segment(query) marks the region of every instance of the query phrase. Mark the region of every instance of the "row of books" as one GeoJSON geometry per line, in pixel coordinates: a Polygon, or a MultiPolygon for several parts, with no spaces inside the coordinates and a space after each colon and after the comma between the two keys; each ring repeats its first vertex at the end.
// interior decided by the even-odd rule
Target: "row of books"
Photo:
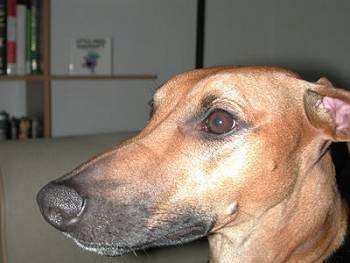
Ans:
{"type": "Polygon", "coordinates": [[[29,139],[33,139],[42,137],[43,133],[42,122],[39,118],[35,117],[23,117],[19,118],[13,117],[10,118],[8,113],[3,110],[0,114],[0,141],[6,140],[29,139]]]}
{"type": "Polygon", "coordinates": [[[40,40],[41,0],[0,0],[0,74],[14,75],[35,74],[41,73],[40,56],[40,40]]]}

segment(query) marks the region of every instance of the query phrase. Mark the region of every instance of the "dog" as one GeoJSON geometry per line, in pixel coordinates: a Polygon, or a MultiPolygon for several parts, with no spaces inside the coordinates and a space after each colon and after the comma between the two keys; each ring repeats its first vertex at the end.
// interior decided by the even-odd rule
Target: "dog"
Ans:
{"type": "Polygon", "coordinates": [[[323,262],[342,244],[347,228],[348,210],[337,189],[334,168],[329,152],[331,142],[350,141],[350,92],[334,88],[329,80],[322,78],[313,83],[301,79],[299,75],[286,69],[275,67],[256,66],[252,67],[219,67],[189,71],[173,77],[156,91],[153,100],[153,115],[143,130],[139,134],[120,145],[86,162],[68,174],[46,185],[36,196],[42,214],[46,221],[75,241],[80,247],[103,255],[116,256],[140,249],[181,244],[209,236],[209,262],[323,262]]]}

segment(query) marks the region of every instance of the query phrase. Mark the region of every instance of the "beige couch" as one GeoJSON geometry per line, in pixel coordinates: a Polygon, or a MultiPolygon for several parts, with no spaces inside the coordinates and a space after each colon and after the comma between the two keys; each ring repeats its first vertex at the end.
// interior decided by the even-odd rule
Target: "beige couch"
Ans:
{"type": "Polygon", "coordinates": [[[170,248],[154,249],[146,252],[140,252],[137,256],[131,255],[115,258],[107,258],[83,251],[75,246],[71,240],[67,240],[64,236],[44,221],[40,214],[35,201],[36,194],[40,188],[49,181],[62,175],[70,170],[86,159],[120,142],[131,134],[125,133],[65,138],[33,140],[21,142],[8,142],[0,143],[0,184],[1,232],[0,263],[62,263],[119,262],[164,262],[168,263],[175,262],[206,262],[207,256],[207,245],[204,240],[177,248],[170,248]]]}

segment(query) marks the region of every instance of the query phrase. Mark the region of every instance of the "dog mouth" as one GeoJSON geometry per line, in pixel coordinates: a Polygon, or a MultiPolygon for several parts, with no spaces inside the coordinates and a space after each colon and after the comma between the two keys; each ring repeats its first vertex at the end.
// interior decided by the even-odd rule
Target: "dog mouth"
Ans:
{"type": "Polygon", "coordinates": [[[180,228],[158,237],[152,235],[152,238],[140,242],[136,242],[132,245],[133,244],[128,244],[124,241],[115,237],[115,240],[110,243],[102,243],[88,242],[76,237],[72,234],[68,232],[62,232],[65,236],[73,240],[76,245],[84,250],[96,253],[100,255],[113,257],[116,256],[120,256],[128,253],[155,247],[160,247],[184,244],[198,239],[202,238],[208,234],[209,228],[202,224],[198,224],[191,226],[183,226],[180,228]]]}
{"type": "Polygon", "coordinates": [[[107,200],[98,195],[94,195],[80,191],[78,187],[69,187],[65,185],[58,187],[55,185],[47,190],[53,189],[52,193],[48,196],[55,201],[48,204],[53,206],[51,203],[62,205],[52,212],[48,213],[52,222],[57,224],[52,224],[66,236],[74,241],[76,245],[85,250],[108,256],[118,256],[138,250],[147,249],[153,247],[159,247],[183,244],[199,239],[207,235],[212,227],[215,217],[208,209],[191,206],[162,206],[149,196],[139,196],[131,197],[127,200],[107,200]],[[79,202],[74,203],[74,209],[72,218],[68,217],[71,210],[69,204],[65,202],[67,194],[74,194],[79,202]],[[64,224],[59,222],[64,221],[64,224]]]}

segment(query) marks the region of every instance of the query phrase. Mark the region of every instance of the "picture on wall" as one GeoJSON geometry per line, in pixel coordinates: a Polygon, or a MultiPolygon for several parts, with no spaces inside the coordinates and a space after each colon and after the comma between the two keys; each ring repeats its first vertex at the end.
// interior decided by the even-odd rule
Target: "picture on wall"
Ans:
{"type": "Polygon", "coordinates": [[[72,38],[70,45],[70,52],[69,73],[73,75],[108,75],[112,74],[112,39],[108,37],[107,38],[89,37],[81,37],[77,38],[72,38]]]}

